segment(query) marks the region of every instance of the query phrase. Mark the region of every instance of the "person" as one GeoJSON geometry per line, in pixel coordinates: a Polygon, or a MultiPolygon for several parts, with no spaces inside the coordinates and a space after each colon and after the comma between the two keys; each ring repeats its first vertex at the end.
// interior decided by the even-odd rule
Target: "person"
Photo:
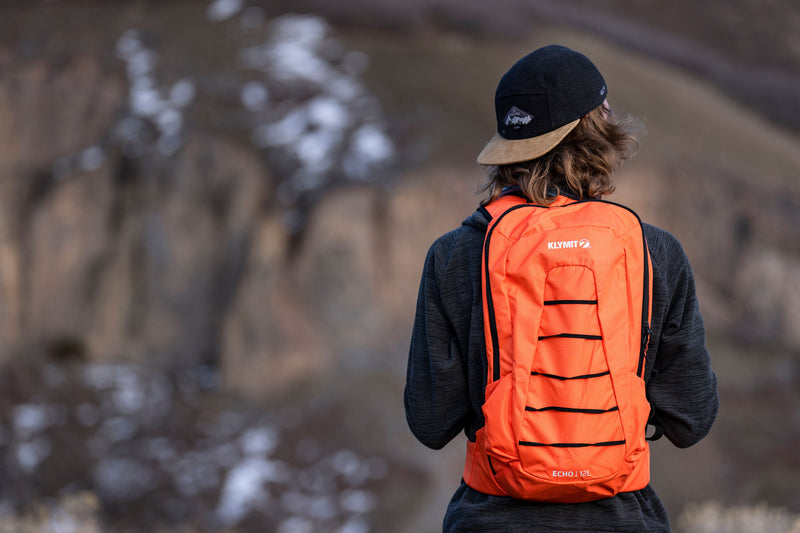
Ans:
{"type": "MultiPolygon", "coordinates": [[[[498,131],[477,158],[488,170],[485,205],[507,193],[522,194],[533,203],[548,205],[559,193],[576,199],[601,198],[614,191],[612,174],[639,146],[634,121],[614,118],[609,109],[605,80],[588,57],[563,46],[553,45],[538,49],[519,60],[501,79],[494,97],[498,131]]],[[[431,449],[441,449],[463,431],[472,442],[484,423],[482,409],[487,370],[481,285],[481,255],[488,224],[487,211],[479,207],[461,226],[435,240],[427,253],[421,278],[409,354],[404,400],[407,423],[417,439],[431,449]]],[[[653,281],[651,332],[644,370],[647,397],[651,405],[650,423],[681,449],[699,442],[709,431],[718,411],[717,379],[711,367],[690,264],[678,240],[663,229],[643,223],[643,231],[652,258],[653,281]]],[[[532,532],[563,531],[670,532],[670,522],[662,503],[652,486],[584,503],[549,503],[481,493],[461,480],[446,510],[443,525],[444,532],[532,532]]]]}

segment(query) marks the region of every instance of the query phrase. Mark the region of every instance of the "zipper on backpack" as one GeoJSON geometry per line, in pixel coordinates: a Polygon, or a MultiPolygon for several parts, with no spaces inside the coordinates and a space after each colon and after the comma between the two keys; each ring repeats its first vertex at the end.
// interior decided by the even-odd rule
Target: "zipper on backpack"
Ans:
{"type": "Polygon", "coordinates": [[[649,259],[649,250],[641,221],[636,213],[634,212],[640,224],[640,229],[642,233],[643,247],[644,271],[643,276],[644,280],[643,285],[643,289],[642,328],[642,339],[639,360],[637,368],[637,376],[643,378],[645,358],[652,332],[649,322],[648,314],[650,306],[650,283],[649,274],[650,268],[649,259]]]}
{"type": "Polygon", "coordinates": [[[645,322],[642,327],[642,337],[640,349],[640,353],[639,360],[637,368],[637,376],[642,378],[644,367],[645,357],[649,344],[649,342],[652,331],[649,324],[645,322]]]}

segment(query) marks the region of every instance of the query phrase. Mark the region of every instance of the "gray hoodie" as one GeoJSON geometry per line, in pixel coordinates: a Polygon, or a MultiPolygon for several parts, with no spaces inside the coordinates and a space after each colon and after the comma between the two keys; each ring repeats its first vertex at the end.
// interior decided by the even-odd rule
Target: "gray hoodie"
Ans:
{"type": "MultiPolygon", "coordinates": [[[[407,421],[414,435],[429,448],[440,449],[462,431],[473,441],[478,429],[483,426],[482,406],[487,373],[481,292],[481,252],[489,214],[480,208],[456,229],[437,239],[429,250],[422,274],[409,356],[404,398],[407,421]]],[[[644,223],[644,230],[653,262],[652,334],[647,355],[644,375],[653,412],[651,420],[673,444],[682,448],[695,444],[709,432],[718,410],[717,382],[705,344],[704,326],[698,307],[691,268],[680,243],[666,231],[644,223]]],[[[448,506],[443,530],[447,532],[527,532],[570,531],[657,532],[670,531],[669,520],[663,505],[652,487],[593,502],[576,504],[556,504],[524,501],[483,494],[467,486],[462,481],[448,506]]]]}

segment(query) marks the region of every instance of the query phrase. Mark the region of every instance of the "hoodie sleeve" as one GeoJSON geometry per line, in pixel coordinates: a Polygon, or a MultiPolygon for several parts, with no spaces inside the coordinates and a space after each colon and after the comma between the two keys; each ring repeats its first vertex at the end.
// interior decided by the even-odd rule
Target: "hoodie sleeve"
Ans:
{"type": "Polygon", "coordinates": [[[670,234],[659,229],[658,233],[649,232],[648,238],[655,269],[653,322],[655,338],[651,340],[649,356],[654,359],[647,385],[647,393],[653,408],[652,422],[663,429],[665,436],[678,447],[685,448],[698,442],[708,433],[717,415],[719,404],[716,375],[711,367],[711,359],[705,343],[705,330],[696,295],[693,275],[687,258],[679,242],[670,234]]]}
{"type": "Polygon", "coordinates": [[[455,234],[451,233],[440,238],[430,249],[425,262],[421,280],[409,354],[404,400],[406,416],[409,427],[418,440],[430,448],[441,449],[465,427],[470,413],[467,372],[464,349],[454,326],[449,318],[443,298],[450,298],[442,284],[455,234]]]}

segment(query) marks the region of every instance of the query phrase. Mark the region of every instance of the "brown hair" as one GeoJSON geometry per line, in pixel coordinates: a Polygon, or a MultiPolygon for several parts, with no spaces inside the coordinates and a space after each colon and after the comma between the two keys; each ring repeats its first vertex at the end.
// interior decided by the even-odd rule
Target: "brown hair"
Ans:
{"type": "Polygon", "coordinates": [[[630,116],[618,121],[612,116],[606,117],[608,111],[602,104],[584,116],[576,127],[551,151],[534,160],[488,167],[488,180],[480,190],[488,192],[488,198],[483,201],[484,205],[499,197],[504,187],[518,185],[524,195],[534,203],[548,206],[555,198],[547,191],[570,192],[581,198],[598,198],[614,191],[611,175],[624,161],[635,154],[639,143],[636,133],[639,126],[630,116]]]}

